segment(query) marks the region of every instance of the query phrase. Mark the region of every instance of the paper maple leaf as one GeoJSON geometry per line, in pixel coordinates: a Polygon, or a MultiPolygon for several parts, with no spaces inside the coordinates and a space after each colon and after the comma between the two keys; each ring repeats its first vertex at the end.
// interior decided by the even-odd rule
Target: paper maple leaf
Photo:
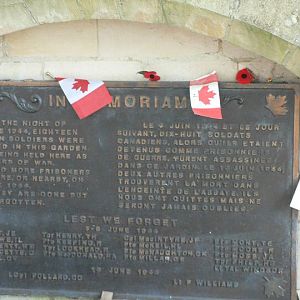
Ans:
{"type": "Polygon", "coordinates": [[[271,111],[274,116],[279,116],[286,115],[288,111],[287,107],[284,105],[287,103],[286,96],[282,96],[280,95],[276,97],[274,95],[270,94],[266,97],[266,100],[267,104],[265,107],[271,111]]]}
{"type": "Polygon", "coordinates": [[[73,85],[72,89],[79,90],[83,93],[87,91],[88,89],[89,81],[81,79],[75,79],[75,83],[73,83],[73,85]]]}
{"type": "Polygon", "coordinates": [[[263,278],[266,280],[264,287],[265,289],[265,294],[267,298],[269,298],[273,296],[276,296],[277,298],[282,296],[283,297],[285,293],[285,289],[281,285],[285,282],[282,280],[277,278],[269,279],[266,277],[263,278]]]}
{"type": "Polygon", "coordinates": [[[210,100],[215,96],[215,93],[212,91],[207,90],[210,88],[207,86],[202,87],[198,92],[199,100],[200,101],[206,105],[208,105],[210,104],[210,100]]]}

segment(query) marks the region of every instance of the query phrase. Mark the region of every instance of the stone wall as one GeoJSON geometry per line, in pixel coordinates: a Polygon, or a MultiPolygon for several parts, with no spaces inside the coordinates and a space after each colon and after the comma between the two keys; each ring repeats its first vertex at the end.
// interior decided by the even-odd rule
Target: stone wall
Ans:
{"type": "Polygon", "coordinates": [[[189,0],[188,3],[194,6],[206,9],[231,18],[247,23],[271,33],[296,45],[300,46],[300,5],[298,0],[280,1],[268,0],[260,1],[254,0],[250,1],[246,0],[215,0],[211,1],[201,0],[189,0]]]}
{"type": "Polygon", "coordinates": [[[218,73],[221,81],[234,81],[237,70],[247,66],[256,74],[258,82],[266,82],[270,77],[275,82],[299,82],[298,78],[282,66],[255,54],[232,45],[228,42],[194,33],[188,30],[164,25],[119,21],[102,21],[92,20],[86,21],[47,24],[2,36],[1,44],[0,79],[4,80],[43,79],[50,79],[45,74],[46,70],[57,76],[101,79],[106,80],[143,80],[142,76],[135,74],[139,71],[154,69],[159,73],[162,79],[167,81],[182,80],[189,80],[210,72],[215,69],[218,73]]]}
{"type": "MultiPolygon", "coordinates": [[[[44,75],[47,70],[57,76],[72,76],[84,78],[108,80],[145,80],[137,72],[141,70],[156,70],[164,81],[189,80],[214,70],[218,72],[221,81],[234,81],[237,70],[244,67],[249,67],[256,74],[258,82],[265,82],[270,78],[275,82],[299,82],[299,78],[278,62],[293,64],[285,58],[295,54],[298,48],[285,48],[295,47],[269,35],[269,39],[265,40],[266,33],[253,27],[217,16],[214,23],[203,13],[200,19],[190,19],[184,29],[164,24],[151,24],[150,19],[151,10],[146,14],[139,16],[143,21],[148,20],[150,24],[124,21],[102,20],[93,20],[46,24],[32,27],[40,23],[48,22],[50,17],[58,21],[64,16],[65,20],[69,18],[69,6],[72,1],[53,1],[52,11],[37,14],[44,9],[49,1],[41,0],[40,7],[26,13],[27,19],[23,19],[22,28],[19,23],[14,21],[26,11],[26,5],[37,3],[35,1],[9,0],[3,0],[0,5],[7,5],[8,12],[0,8],[0,23],[7,19],[6,30],[0,28],[0,32],[8,34],[0,35],[0,80],[22,80],[27,79],[37,80],[50,79],[44,75]],[[244,35],[252,35],[255,42],[251,45],[247,39],[242,43],[244,35]],[[192,27],[196,32],[197,25],[205,35],[190,31],[186,28],[192,27]],[[229,23],[232,31],[226,33],[227,39],[221,39],[229,23]],[[251,52],[233,45],[229,40],[236,45],[240,44],[245,48],[252,48],[256,51],[251,52]],[[274,56],[272,61],[256,54],[260,53],[270,58],[272,49],[274,56]],[[224,27],[217,22],[217,18],[222,18],[224,27]],[[31,27],[25,30],[17,31],[17,29],[31,27]]],[[[169,1],[170,7],[164,6],[166,23],[179,26],[180,19],[175,20],[179,12],[172,9],[173,3],[181,1],[169,1]]],[[[1,300],[25,299],[25,297],[15,297],[1,296],[1,300]]],[[[213,7],[213,1],[188,1],[200,4],[210,3],[213,7]]],[[[227,1],[233,5],[238,1],[227,1]]],[[[223,13],[230,14],[225,7],[223,13]]],[[[90,19],[100,17],[94,14],[90,19]]],[[[299,66],[293,66],[288,69],[295,69],[299,66]]],[[[74,9],[74,13],[83,13],[74,9]]],[[[218,6],[214,6],[216,11],[218,11],[218,6]]],[[[47,296],[39,299],[49,299],[47,296]]],[[[104,15],[106,10],[101,10],[104,15]]]]}
{"type": "Polygon", "coordinates": [[[295,74],[300,76],[300,67],[298,63],[300,58],[299,37],[299,0],[279,1],[268,0],[264,1],[258,0],[249,1],[233,0],[215,0],[211,1],[201,0],[138,0],[138,6],[136,0],[1,0],[0,5],[0,35],[39,25],[45,23],[62,22],[74,20],[113,19],[152,23],[166,24],[188,29],[201,34],[231,42],[235,45],[263,56],[284,66],[295,74]]]}

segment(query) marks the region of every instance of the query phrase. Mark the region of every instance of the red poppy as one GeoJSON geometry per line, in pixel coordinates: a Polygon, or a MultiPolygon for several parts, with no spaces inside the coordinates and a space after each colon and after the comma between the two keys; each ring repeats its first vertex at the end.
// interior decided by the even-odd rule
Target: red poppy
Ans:
{"type": "Polygon", "coordinates": [[[152,81],[156,81],[160,80],[160,76],[159,76],[155,74],[151,75],[150,74],[149,80],[152,81]]]}
{"type": "Polygon", "coordinates": [[[255,78],[253,73],[248,68],[244,68],[244,69],[239,70],[236,75],[236,81],[241,84],[249,84],[253,82],[255,78]]]}
{"type": "Polygon", "coordinates": [[[150,80],[151,81],[156,81],[160,80],[160,76],[157,75],[157,72],[153,71],[142,71],[138,72],[138,74],[142,74],[144,77],[145,78],[150,80]]]}

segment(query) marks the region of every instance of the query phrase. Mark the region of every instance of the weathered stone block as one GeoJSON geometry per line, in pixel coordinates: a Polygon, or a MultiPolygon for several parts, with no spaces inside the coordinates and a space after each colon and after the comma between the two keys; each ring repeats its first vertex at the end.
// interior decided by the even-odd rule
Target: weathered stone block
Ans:
{"type": "Polygon", "coordinates": [[[281,39],[271,34],[256,27],[234,20],[231,25],[230,30],[228,34],[224,39],[235,45],[258,54],[265,57],[278,63],[282,63],[286,55],[289,51],[291,49],[292,45],[281,39]]]}
{"type": "Polygon", "coordinates": [[[75,22],[70,22],[50,24],[46,24],[25,30],[9,34],[5,36],[6,47],[8,56],[21,56],[28,57],[32,56],[49,57],[53,56],[54,57],[58,56],[63,57],[78,57],[82,56],[87,57],[97,57],[97,26],[96,21],[73,21],[75,22]]]}
{"type": "Polygon", "coordinates": [[[239,47],[237,47],[233,45],[228,42],[224,41],[222,41],[221,46],[221,52],[224,56],[228,57],[237,62],[247,62],[252,60],[258,57],[258,55],[252,52],[239,47]]]}
{"type": "Polygon", "coordinates": [[[295,82],[298,83],[300,82],[296,75],[291,72],[284,67],[284,66],[276,64],[274,68],[272,73],[273,75],[273,82],[286,82],[291,83],[295,82]]]}
{"type": "Polygon", "coordinates": [[[286,66],[288,70],[292,71],[293,73],[299,77],[300,77],[300,48],[295,48],[294,51],[293,51],[286,57],[286,61],[284,62],[284,66],[286,66]]]}
{"type": "Polygon", "coordinates": [[[125,20],[130,20],[139,22],[154,23],[164,23],[165,21],[163,15],[163,10],[161,6],[161,0],[139,0],[137,5],[137,0],[124,0],[122,1],[118,1],[119,5],[118,6],[121,18],[125,20]]]}
{"type": "Polygon", "coordinates": [[[19,30],[25,28],[31,27],[38,24],[36,24],[36,23],[28,11],[22,3],[12,3],[9,5],[5,6],[3,2],[0,5],[0,35],[2,35],[19,30]]]}
{"type": "Polygon", "coordinates": [[[0,80],[24,80],[29,79],[38,80],[42,79],[42,63],[22,62],[3,62],[1,63],[0,64],[0,80]]]}
{"type": "Polygon", "coordinates": [[[76,0],[38,0],[40,1],[32,0],[24,0],[27,6],[34,17],[40,24],[47,23],[58,22],[62,22],[72,20],[84,19],[84,13],[78,4],[76,0]]]}
{"type": "MultiPolygon", "coordinates": [[[[207,37],[187,30],[174,27],[156,24],[144,24],[132,22],[114,21],[99,21],[98,25],[99,39],[99,58],[111,58],[134,59],[142,60],[154,58],[163,59],[175,59],[179,58],[186,59],[191,59],[203,53],[213,53],[218,51],[218,42],[207,37]]],[[[152,66],[155,67],[156,63],[152,66]]]]}
{"type": "Polygon", "coordinates": [[[117,1],[107,0],[79,0],[77,1],[78,3],[80,8],[83,13],[85,18],[90,19],[120,19],[120,14],[118,6],[117,1]]]}
{"type": "Polygon", "coordinates": [[[225,15],[227,16],[232,15],[232,13],[238,9],[239,0],[225,0],[227,1],[221,0],[215,0],[211,1],[203,0],[176,0],[199,8],[200,8],[215,12],[219,14],[225,15]]]}
{"type": "Polygon", "coordinates": [[[189,5],[183,3],[179,3],[171,1],[164,1],[162,5],[165,18],[167,24],[174,25],[181,27],[185,27],[195,32],[203,34],[209,36],[213,38],[223,38],[226,32],[228,25],[230,21],[229,19],[216,13],[189,5]]]}
{"type": "MultiPolygon", "coordinates": [[[[139,62],[129,61],[125,61],[107,60],[103,61],[93,60],[87,60],[83,61],[53,61],[45,62],[45,71],[49,71],[50,73],[64,77],[69,77],[84,78],[92,80],[101,80],[105,81],[114,80],[137,80],[141,79],[141,76],[137,74],[136,75],[137,71],[145,69],[145,65],[139,62]]],[[[44,79],[49,79],[46,75],[44,79]]]]}
{"type": "MultiPolygon", "coordinates": [[[[105,81],[114,80],[146,80],[140,75],[136,73],[141,70],[155,69],[164,81],[172,80],[176,81],[183,80],[189,80],[211,72],[215,69],[218,73],[220,80],[225,81],[233,81],[237,68],[237,64],[219,55],[213,54],[203,54],[192,59],[182,60],[166,59],[168,58],[157,60],[156,58],[139,61],[124,61],[110,60],[106,59],[105,61],[99,60],[74,61],[50,61],[45,63],[45,71],[48,71],[55,75],[58,75],[64,77],[72,77],[92,79],[100,79],[105,81]]],[[[44,79],[49,79],[46,75],[44,79]]]]}
{"type": "Polygon", "coordinates": [[[7,6],[16,4],[21,3],[23,3],[24,0],[2,0],[0,3],[0,7],[3,6],[7,6]]]}
{"type": "Polygon", "coordinates": [[[234,81],[235,76],[237,69],[237,64],[230,60],[219,55],[213,54],[203,54],[195,58],[184,61],[180,60],[175,61],[169,60],[160,61],[157,65],[156,69],[159,74],[163,80],[170,81],[189,81],[196,78],[209,73],[216,70],[220,81],[234,81]]]}
{"type": "Polygon", "coordinates": [[[284,39],[292,43],[297,43],[295,44],[300,45],[300,41],[296,42],[295,34],[299,33],[300,27],[299,0],[283,1],[266,0],[262,1],[239,1],[238,9],[231,14],[234,18],[258,27],[284,39]]]}

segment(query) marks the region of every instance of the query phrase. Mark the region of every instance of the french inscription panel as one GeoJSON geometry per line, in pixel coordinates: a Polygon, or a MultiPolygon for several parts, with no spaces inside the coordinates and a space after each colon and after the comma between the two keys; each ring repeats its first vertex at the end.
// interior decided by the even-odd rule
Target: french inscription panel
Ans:
{"type": "Polygon", "coordinates": [[[112,104],[84,120],[78,120],[59,87],[4,87],[0,89],[1,108],[0,133],[0,276],[1,292],[13,294],[24,293],[70,295],[100,295],[102,290],[111,291],[116,295],[162,298],[167,297],[206,299],[291,299],[292,235],[292,219],[289,204],[292,191],[294,90],[285,89],[221,89],[224,120],[213,120],[192,115],[187,88],[110,88],[114,100],[112,104]]]}

